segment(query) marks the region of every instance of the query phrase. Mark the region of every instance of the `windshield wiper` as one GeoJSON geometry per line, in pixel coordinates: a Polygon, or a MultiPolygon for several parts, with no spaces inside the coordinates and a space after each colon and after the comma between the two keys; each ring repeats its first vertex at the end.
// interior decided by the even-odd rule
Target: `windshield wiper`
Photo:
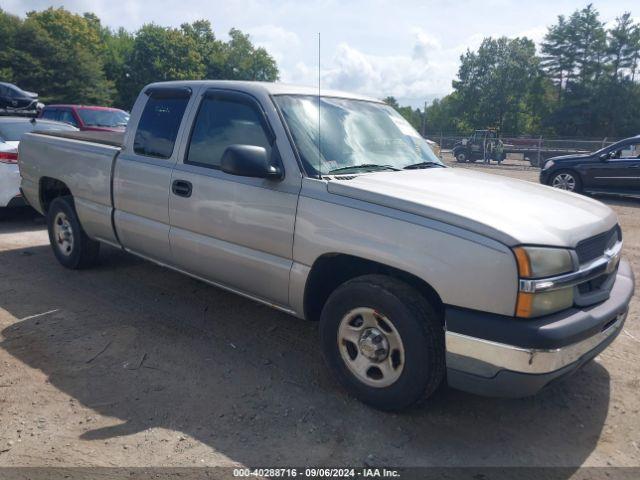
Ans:
{"type": "Polygon", "coordinates": [[[436,167],[443,167],[445,166],[437,162],[429,161],[424,161],[426,162],[421,162],[413,164],[403,167],[404,170],[416,169],[420,169],[436,167]]]}
{"type": "Polygon", "coordinates": [[[340,172],[357,171],[362,169],[372,171],[380,170],[384,170],[399,171],[399,169],[390,165],[368,164],[363,164],[359,165],[355,165],[337,168],[329,171],[328,174],[332,174],[340,172]]]}

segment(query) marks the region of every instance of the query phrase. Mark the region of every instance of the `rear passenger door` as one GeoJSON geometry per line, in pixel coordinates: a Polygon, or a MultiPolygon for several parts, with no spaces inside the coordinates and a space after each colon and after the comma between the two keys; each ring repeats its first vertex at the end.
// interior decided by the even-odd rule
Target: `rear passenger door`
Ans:
{"type": "Polygon", "coordinates": [[[301,180],[300,171],[285,170],[284,178],[279,180],[243,177],[227,174],[220,170],[221,159],[226,147],[236,144],[260,146],[266,149],[273,163],[283,167],[275,134],[260,103],[251,95],[232,91],[211,89],[203,93],[183,155],[174,168],[172,182],[180,188],[171,193],[169,202],[171,222],[170,240],[175,263],[181,268],[204,279],[282,306],[288,305],[288,285],[291,266],[295,215],[301,180]]]}
{"type": "Polygon", "coordinates": [[[159,262],[170,264],[168,200],[171,182],[171,172],[176,162],[178,149],[177,145],[183,117],[191,97],[191,89],[186,87],[151,87],[146,90],[136,103],[133,117],[138,119],[138,124],[128,131],[125,140],[125,147],[115,162],[113,186],[115,211],[114,215],[116,231],[120,242],[126,249],[159,262]],[[133,134],[133,139],[128,137],[133,134]]]}

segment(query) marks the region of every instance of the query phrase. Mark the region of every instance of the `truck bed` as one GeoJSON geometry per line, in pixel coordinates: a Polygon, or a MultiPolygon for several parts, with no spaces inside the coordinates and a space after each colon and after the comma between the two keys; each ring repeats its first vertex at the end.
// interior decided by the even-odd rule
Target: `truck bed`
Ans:
{"type": "Polygon", "coordinates": [[[84,141],[121,148],[124,140],[124,132],[92,131],[57,131],[53,130],[47,131],[36,131],[33,133],[55,137],[84,141]]]}
{"type": "Polygon", "coordinates": [[[116,244],[117,242],[111,223],[112,202],[111,189],[111,179],[115,160],[122,147],[123,134],[115,132],[55,132],[34,132],[25,134],[21,140],[18,155],[22,180],[21,187],[25,198],[39,213],[44,213],[43,200],[40,196],[40,188],[43,180],[54,179],[68,189],[74,200],[74,205],[82,225],[93,237],[116,244]]]}

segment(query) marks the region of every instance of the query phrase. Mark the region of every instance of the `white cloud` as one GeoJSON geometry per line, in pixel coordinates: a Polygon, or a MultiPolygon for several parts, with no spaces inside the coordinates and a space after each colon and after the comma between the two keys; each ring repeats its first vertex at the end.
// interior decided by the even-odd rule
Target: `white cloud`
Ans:
{"type": "MultiPolygon", "coordinates": [[[[78,13],[93,11],[109,26],[115,28],[122,26],[132,31],[149,22],[176,27],[184,22],[202,18],[210,20],[219,39],[225,39],[230,28],[235,27],[250,34],[256,44],[265,47],[278,63],[282,81],[315,85],[317,81],[317,32],[322,32],[322,70],[323,86],[363,93],[377,98],[392,94],[402,102],[418,106],[428,99],[451,92],[451,81],[456,75],[460,57],[467,49],[476,50],[485,36],[526,36],[539,43],[548,26],[556,22],[559,14],[569,15],[586,4],[585,0],[543,0],[525,5],[519,0],[486,0],[483,4],[470,0],[447,1],[439,0],[407,0],[391,2],[387,0],[328,0],[314,1],[276,0],[154,0],[152,9],[148,0],[0,0],[3,9],[20,15],[52,6],[62,6],[78,13]]],[[[637,15],[637,0],[594,1],[603,21],[610,22],[627,10],[637,15]]]]}
{"type": "MultiPolygon", "coordinates": [[[[421,105],[426,98],[434,98],[434,94],[446,94],[451,88],[451,79],[457,69],[457,62],[452,62],[445,59],[451,53],[444,50],[439,40],[419,29],[413,29],[414,44],[407,47],[405,54],[393,55],[376,55],[364,52],[346,42],[340,43],[331,58],[322,62],[322,87],[356,92],[379,98],[390,95],[416,105],[421,105]]],[[[282,79],[290,82],[313,84],[317,82],[317,66],[311,66],[299,61],[290,78],[282,79]]]]}

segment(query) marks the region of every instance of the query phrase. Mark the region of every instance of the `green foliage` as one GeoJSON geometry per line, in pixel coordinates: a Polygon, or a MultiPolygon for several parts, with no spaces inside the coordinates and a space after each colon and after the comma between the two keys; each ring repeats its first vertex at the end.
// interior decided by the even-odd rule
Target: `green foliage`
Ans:
{"type": "Polygon", "coordinates": [[[50,102],[63,102],[74,98],[76,102],[89,103],[100,103],[109,102],[113,92],[113,85],[105,76],[103,70],[102,56],[104,52],[95,29],[89,20],[81,16],[72,14],[63,9],[50,8],[39,12],[30,12],[23,20],[0,11],[0,35],[3,51],[0,61],[0,70],[3,79],[9,79],[27,90],[38,91],[43,101],[50,102]]]}
{"type": "Polygon", "coordinates": [[[503,129],[506,123],[516,130],[519,130],[525,116],[530,109],[528,104],[528,94],[539,79],[540,74],[539,61],[535,54],[535,45],[531,40],[524,38],[510,39],[503,37],[498,39],[486,38],[476,52],[467,51],[461,58],[461,64],[458,74],[458,79],[452,83],[458,95],[459,105],[465,121],[470,124],[481,125],[503,129]]]}
{"type": "Polygon", "coordinates": [[[30,12],[24,20],[0,10],[0,80],[13,82],[25,89],[39,92],[41,99],[48,103],[77,103],[111,105],[130,109],[142,86],[157,81],[194,79],[232,79],[274,81],[278,79],[278,69],[275,61],[264,48],[255,48],[248,36],[235,28],[229,32],[230,40],[226,42],[216,39],[209,21],[199,20],[176,29],[148,23],[132,34],[123,29],[114,31],[103,26],[97,16],[91,13],[77,15],[60,8],[51,8],[38,12],[30,12]]]}
{"type": "Polygon", "coordinates": [[[496,127],[509,134],[530,133],[567,136],[604,136],[623,137],[640,133],[640,117],[637,113],[640,102],[640,27],[628,12],[618,17],[615,24],[607,30],[597,11],[591,4],[567,17],[560,15],[556,23],[549,27],[538,56],[533,42],[524,38],[485,38],[477,52],[468,52],[462,56],[457,78],[453,83],[454,92],[427,108],[427,124],[429,132],[448,131],[467,132],[477,128],[496,127]]]}
{"type": "Polygon", "coordinates": [[[423,130],[424,114],[420,109],[414,109],[409,106],[400,106],[395,98],[391,96],[389,96],[383,99],[384,102],[395,109],[399,113],[419,132],[423,130]]]}

